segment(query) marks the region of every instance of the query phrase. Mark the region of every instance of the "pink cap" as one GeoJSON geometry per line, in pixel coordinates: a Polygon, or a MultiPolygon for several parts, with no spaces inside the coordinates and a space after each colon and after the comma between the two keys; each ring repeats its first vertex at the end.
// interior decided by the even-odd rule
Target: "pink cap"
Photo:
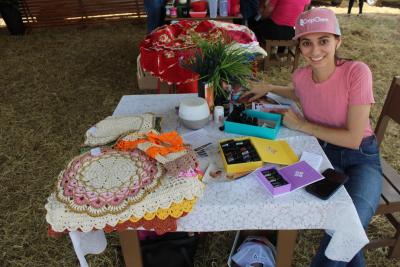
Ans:
{"type": "Polygon", "coordinates": [[[314,8],[310,10],[302,13],[301,13],[297,19],[295,27],[295,37],[292,39],[296,40],[300,37],[307,34],[321,32],[326,33],[330,33],[341,36],[341,34],[338,21],[333,11],[329,9],[323,8],[314,8]]]}

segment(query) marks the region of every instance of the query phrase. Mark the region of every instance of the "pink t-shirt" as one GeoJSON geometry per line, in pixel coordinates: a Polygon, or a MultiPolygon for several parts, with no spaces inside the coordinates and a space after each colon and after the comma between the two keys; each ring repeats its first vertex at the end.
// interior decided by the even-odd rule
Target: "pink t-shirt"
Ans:
{"type": "MultiPolygon", "coordinates": [[[[349,106],[354,105],[370,104],[375,103],[373,95],[372,82],[372,75],[368,66],[362,62],[354,61],[345,61],[341,66],[337,66],[335,71],[329,79],[321,83],[315,83],[312,78],[312,71],[310,66],[297,69],[293,75],[293,82],[295,93],[299,99],[306,119],[311,122],[331,127],[340,128],[345,128],[347,120],[349,106]]],[[[373,133],[369,120],[365,126],[364,137],[371,136],[373,133]]]]}
{"type": "Polygon", "coordinates": [[[271,18],[276,24],[280,25],[284,25],[294,27],[296,22],[297,17],[304,11],[305,6],[310,4],[311,0],[270,0],[269,5],[275,7],[272,13],[271,18]]]}

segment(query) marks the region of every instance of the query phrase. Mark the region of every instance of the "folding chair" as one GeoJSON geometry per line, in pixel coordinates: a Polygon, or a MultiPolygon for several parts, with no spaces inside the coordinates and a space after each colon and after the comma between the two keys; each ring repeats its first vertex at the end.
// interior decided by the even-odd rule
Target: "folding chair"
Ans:
{"type": "MultiPolygon", "coordinates": [[[[400,212],[400,175],[383,159],[381,159],[383,178],[382,176],[383,183],[383,187],[380,204],[375,214],[383,214],[395,228],[395,233],[392,237],[388,238],[373,240],[372,239],[365,249],[373,249],[381,247],[389,247],[389,251],[388,258],[400,258],[400,222],[393,214],[396,212],[400,212]]],[[[394,77],[375,129],[375,133],[377,137],[378,143],[380,145],[383,139],[389,121],[392,120],[398,124],[400,124],[400,107],[398,103],[400,103],[400,76],[394,77]]]]}

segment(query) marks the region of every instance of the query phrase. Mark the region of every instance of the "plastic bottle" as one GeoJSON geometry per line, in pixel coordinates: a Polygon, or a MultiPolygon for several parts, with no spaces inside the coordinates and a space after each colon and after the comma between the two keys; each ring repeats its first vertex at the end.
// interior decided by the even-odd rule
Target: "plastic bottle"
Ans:
{"type": "Polygon", "coordinates": [[[219,13],[221,17],[225,17],[228,16],[228,0],[219,0],[219,13]]]}
{"type": "Polygon", "coordinates": [[[215,106],[214,109],[214,122],[216,126],[220,126],[223,125],[224,117],[224,107],[222,106],[215,106]]]}

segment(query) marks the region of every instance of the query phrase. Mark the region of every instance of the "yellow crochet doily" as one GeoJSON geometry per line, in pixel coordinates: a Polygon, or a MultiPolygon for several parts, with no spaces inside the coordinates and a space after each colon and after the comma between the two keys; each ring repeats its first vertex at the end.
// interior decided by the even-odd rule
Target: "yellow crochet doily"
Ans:
{"type": "MultiPolygon", "coordinates": [[[[197,198],[195,198],[191,200],[184,199],[182,202],[178,203],[173,203],[170,207],[165,209],[161,208],[156,211],[157,212],[149,213],[145,213],[143,217],[146,220],[152,220],[156,217],[162,220],[164,220],[170,216],[176,219],[182,217],[183,213],[187,213],[191,211],[197,200],[197,198]]],[[[129,220],[133,222],[136,222],[143,218],[131,217],[129,220]]],[[[122,223],[121,220],[120,223],[122,223]]]]}

